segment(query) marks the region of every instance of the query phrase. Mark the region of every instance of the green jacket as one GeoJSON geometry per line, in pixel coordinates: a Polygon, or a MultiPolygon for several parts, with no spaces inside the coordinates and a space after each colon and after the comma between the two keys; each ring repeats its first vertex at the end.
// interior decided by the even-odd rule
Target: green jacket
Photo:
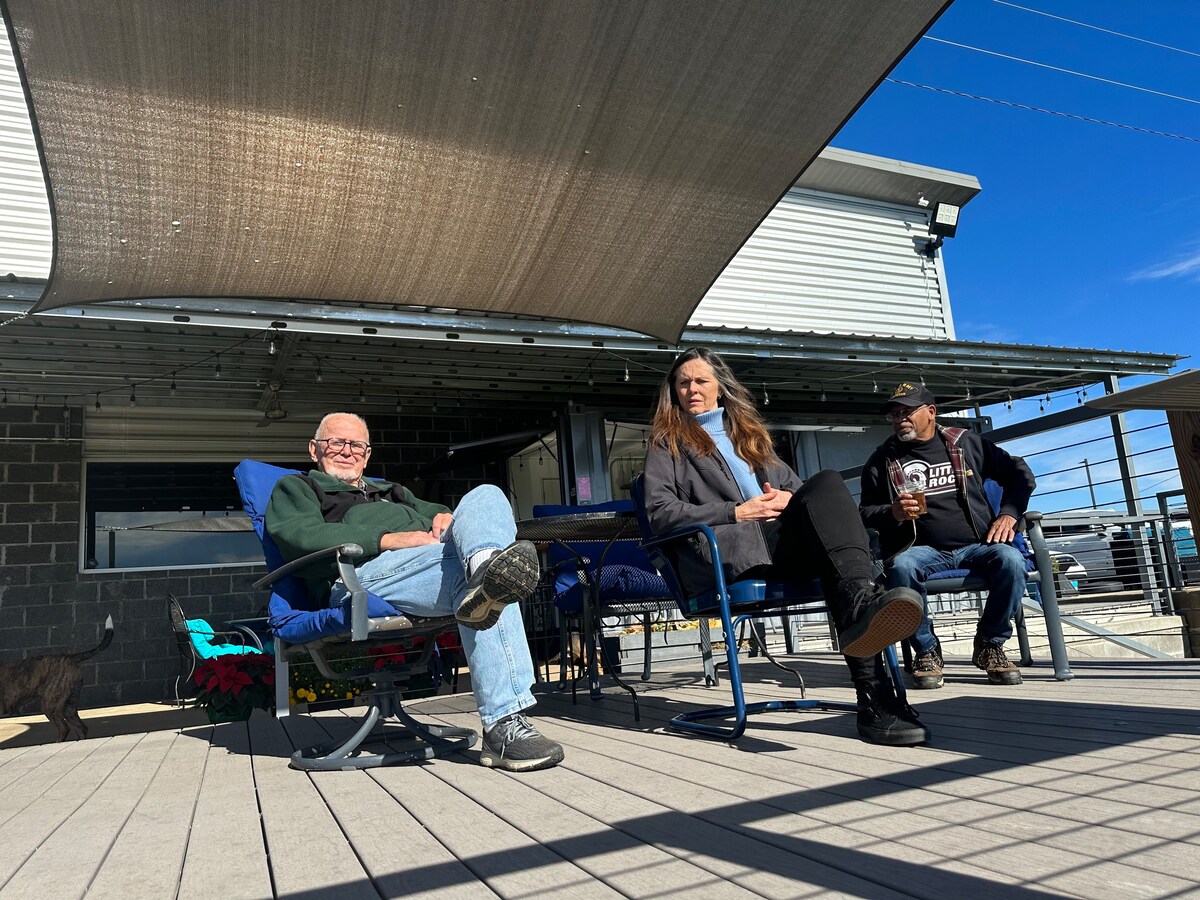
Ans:
{"type": "MultiPolygon", "coordinates": [[[[359,562],[379,556],[381,536],[389,532],[430,531],[434,515],[450,511],[448,507],[418,499],[407,488],[384,481],[367,481],[364,489],[349,485],[314,469],[306,476],[285,476],[278,481],[272,493],[265,516],[265,528],[286,561],[344,543],[361,545],[365,554],[359,562]]],[[[300,573],[314,598],[322,596],[337,577],[336,562],[332,559],[306,567],[300,573]]]]}

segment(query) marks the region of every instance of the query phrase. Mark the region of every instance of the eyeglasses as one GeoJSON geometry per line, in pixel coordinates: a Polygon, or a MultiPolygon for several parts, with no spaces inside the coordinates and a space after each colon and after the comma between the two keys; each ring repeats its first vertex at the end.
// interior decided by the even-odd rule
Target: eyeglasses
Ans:
{"type": "Polygon", "coordinates": [[[894,424],[911,418],[918,410],[926,408],[927,404],[917,407],[907,408],[902,411],[892,411],[885,414],[885,418],[887,422],[894,424]]]}
{"type": "Polygon", "coordinates": [[[315,443],[325,443],[329,451],[333,453],[343,453],[348,446],[354,455],[363,455],[371,449],[371,445],[363,441],[352,440],[348,440],[341,438],[334,438],[330,439],[314,439],[315,443]]]}

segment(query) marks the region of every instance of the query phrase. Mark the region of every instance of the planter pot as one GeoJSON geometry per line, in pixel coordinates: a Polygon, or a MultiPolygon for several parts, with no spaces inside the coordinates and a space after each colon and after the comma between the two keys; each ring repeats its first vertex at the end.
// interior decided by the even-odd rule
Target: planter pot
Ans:
{"type": "Polygon", "coordinates": [[[215,724],[230,722],[244,721],[248,720],[252,712],[252,708],[247,708],[243,710],[218,710],[214,707],[208,706],[206,712],[210,723],[215,724]]]}

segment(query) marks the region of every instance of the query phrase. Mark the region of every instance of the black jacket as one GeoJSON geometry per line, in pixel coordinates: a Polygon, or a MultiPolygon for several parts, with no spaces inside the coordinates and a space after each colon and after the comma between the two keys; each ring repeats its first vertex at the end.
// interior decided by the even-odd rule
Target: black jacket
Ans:
{"type": "MultiPolygon", "coordinates": [[[[762,524],[757,522],[736,523],[735,507],[742,502],[741,493],[721,454],[715,451],[710,456],[698,457],[686,449],[677,459],[664,448],[652,446],[647,453],[644,480],[646,509],[652,528],[660,535],[683,525],[706,524],[713,527],[717,537],[726,579],[734,580],[750,569],[772,563],[762,524]]],[[[706,544],[698,538],[691,540],[689,548],[674,552],[679,573],[689,594],[712,587],[711,561],[706,544]]],[[[795,493],[803,482],[790,467],[780,461],[755,472],[759,483],[795,493]]]]}
{"type": "MultiPolygon", "coordinates": [[[[998,515],[1010,515],[1020,522],[1036,484],[1033,474],[1023,459],[1011,455],[975,432],[966,431],[958,441],[964,456],[966,491],[971,523],[981,541],[998,515]],[[1002,491],[998,514],[994,514],[984,490],[984,481],[989,479],[998,483],[1002,491]]],[[[908,454],[905,444],[893,436],[875,450],[862,470],[861,479],[860,511],[865,525],[879,533],[885,558],[889,558],[912,546],[917,538],[915,520],[897,522],[891,512],[895,491],[888,476],[886,460],[900,460],[908,454]]]]}

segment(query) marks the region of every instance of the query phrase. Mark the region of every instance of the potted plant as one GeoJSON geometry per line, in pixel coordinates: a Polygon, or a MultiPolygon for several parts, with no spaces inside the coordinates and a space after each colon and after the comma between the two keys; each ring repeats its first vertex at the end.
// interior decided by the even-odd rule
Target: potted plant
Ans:
{"type": "Polygon", "coordinates": [[[193,678],[199,690],[196,700],[205,709],[211,723],[247,720],[255,708],[268,709],[273,706],[274,682],[273,658],[264,654],[230,654],[207,660],[199,665],[193,678]]]}

